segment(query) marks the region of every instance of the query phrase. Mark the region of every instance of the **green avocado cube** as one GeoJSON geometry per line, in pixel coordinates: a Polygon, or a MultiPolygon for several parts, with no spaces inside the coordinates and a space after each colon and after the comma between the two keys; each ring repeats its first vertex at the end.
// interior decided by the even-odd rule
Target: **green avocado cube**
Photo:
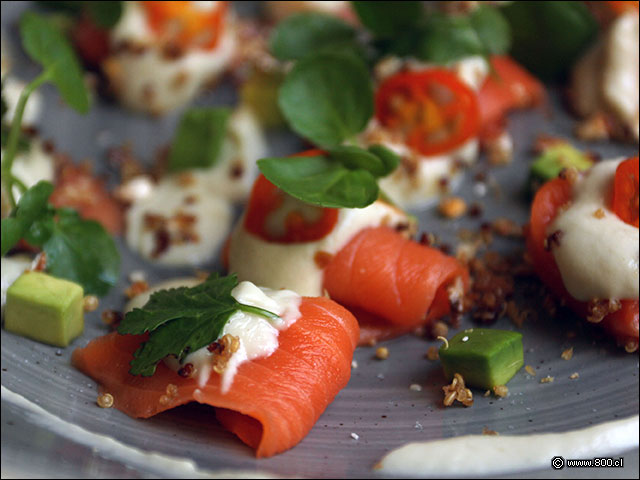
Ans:
{"type": "Polygon", "coordinates": [[[535,159],[530,168],[530,185],[533,190],[547,181],[557,177],[563,169],[573,167],[579,171],[583,171],[592,167],[594,162],[592,158],[568,143],[562,142],[545,149],[543,153],[535,159]]]}
{"type": "Polygon", "coordinates": [[[82,333],[84,324],[83,300],[84,296],[83,288],[78,284],[39,272],[27,272],[20,276],[8,289],[5,311],[5,329],[16,334],[55,346],[66,347],[71,341],[82,333]]]}
{"type": "Polygon", "coordinates": [[[456,372],[461,374],[464,379],[466,385],[483,389],[491,389],[495,386],[506,384],[524,364],[523,357],[522,335],[517,332],[493,329],[473,328],[460,332],[439,349],[439,355],[447,378],[451,380],[456,372]]]}

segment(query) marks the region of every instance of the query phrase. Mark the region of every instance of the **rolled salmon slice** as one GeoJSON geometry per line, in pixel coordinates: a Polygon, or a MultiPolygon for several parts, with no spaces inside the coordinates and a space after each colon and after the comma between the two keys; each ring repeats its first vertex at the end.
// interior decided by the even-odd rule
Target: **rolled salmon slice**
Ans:
{"type": "Polygon", "coordinates": [[[367,228],[360,232],[334,256],[324,271],[324,286],[330,297],[356,313],[361,325],[361,340],[381,339],[410,331],[419,326],[428,324],[437,319],[450,313],[451,305],[447,289],[460,279],[462,289],[466,289],[469,281],[468,270],[454,258],[443,254],[440,250],[423,245],[407,239],[388,227],[367,228]]]}
{"type": "Polygon", "coordinates": [[[129,374],[129,362],[145,336],[120,335],[115,332],[91,341],[86,347],[75,350],[72,357],[73,365],[98,382],[102,393],[113,394],[115,407],[130,416],[147,418],[174,407],[194,401],[215,407],[217,416],[222,425],[255,450],[257,457],[269,457],[293,447],[303,439],[340,390],[347,384],[350,377],[352,357],[359,337],[358,323],[351,313],[336,303],[326,298],[312,298],[304,297],[300,307],[301,317],[291,326],[279,334],[277,350],[270,356],[241,364],[229,392],[222,394],[220,375],[212,374],[207,384],[199,388],[196,379],[181,377],[160,362],[154,376],[142,377],[129,374]]]}

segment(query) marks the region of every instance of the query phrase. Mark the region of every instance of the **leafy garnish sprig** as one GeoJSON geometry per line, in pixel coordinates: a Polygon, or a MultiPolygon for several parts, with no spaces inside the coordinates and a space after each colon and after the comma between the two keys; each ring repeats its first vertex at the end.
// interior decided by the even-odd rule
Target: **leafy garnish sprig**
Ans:
{"type": "Polygon", "coordinates": [[[94,23],[100,27],[105,28],[110,28],[116,25],[122,15],[124,8],[123,1],[98,1],[93,0],[89,1],[38,1],[37,3],[45,9],[52,10],[64,15],[74,17],[78,17],[86,12],[94,23]]]}
{"type": "Polygon", "coordinates": [[[260,315],[270,320],[278,320],[280,316],[261,308],[240,303],[230,294],[239,283],[235,274],[222,278],[215,273],[208,277],[206,281],[194,287],[183,287],[155,292],[144,306],[127,313],[117,329],[119,334],[131,334],[135,335],[150,332],[149,338],[137,349],[131,362],[130,373],[134,375],[150,376],[154,374],[158,363],[164,358],[173,355],[181,362],[189,354],[216,341],[230,318],[237,311],[260,315]]]}
{"type": "Polygon", "coordinates": [[[45,83],[51,83],[55,85],[65,102],[80,113],[86,113],[89,108],[89,97],[78,61],[69,43],[53,24],[44,17],[34,12],[25,12],[20,21],[20,31],[23,47],[31,58],[43,66],[43,71],[23,89],[18,101],[6,142],[6,147],[1,164],[2,182],[12,208],[16,208],[16,202],[13,190],[14,185],[22,192],[26,192],[26,187],[12,172],[12,166],[20,145],[22,120],[27,102],[33,92],[45,83]]]}

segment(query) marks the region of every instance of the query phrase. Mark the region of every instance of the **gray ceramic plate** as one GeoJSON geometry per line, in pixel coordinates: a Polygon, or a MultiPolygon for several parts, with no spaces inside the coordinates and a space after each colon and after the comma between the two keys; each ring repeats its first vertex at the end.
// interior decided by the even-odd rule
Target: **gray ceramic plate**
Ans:
{"type": "MultiPolygon", "coordinates": [[[[594,340],[591,330],[582,329],[572,316],[557,322],[542,317],[523,326],[525,363],[534,366],[538,376],[530,377],[521,370],[509,384],[510,395],[502,400],[478,395],[473,408],[441,408],[443,378],[439,364],[423,357],[431,343],[411,335],[385,343],[391,355],[385,362],[374,361],[372,348],[361,348],[354,354],[358,364],[347,387],[336,398],[307,437],[296,448],[270,459],[256,461],[251,450],[218,425],[211,409],[198,406],[182,407],[145,421],[132,419],[115,410],[96,407],[96,384],[69,365],[72,348],[85,345],[88,340],[106,332],[97,313],[87,315],[85,334],[64,351],[2,332],[2,385],[58,417],[89,432],[109,436],[125,445],[170,456],[191,459],[195,464],[166,465],[147,457],[124,455],[126,448],[96,436],[89,442],[86,436],[43,415],[2,398],[2,476],[43,475],[52,476],[191,476],[199,472],[229,469],[285,475],[319,477],[371,477],[371,466],[386,452],[405,443],[482,432],[484,426],[504,434],[564,431],[638,414],[638,357],[619,350],[607,340],[594,340]],[[573,346],[574,356],[568,362],[560,358],[561,351],[573,346]],[[540,377],[555,376],[553,384],[539,384],[540,377]],[[578,331],[576,338],[567,339],[566,330],[578,331]],[[408,389],[414,383],[424,386],[421,392],[408,389]],[[581,374],[578,380],[568,379],[573,372],[581,374]]],[[[422,229],[438,233],[445,241],[453,242],[460,228],[477,228],[480,222],[506,216],[523,224],[529,208],[524,192],[532,140],[542,132],[570,136],[572,121],[561,109],[558,95],[551,99],[556,106],[553,118],[536,111],[512,115],[510,126],[516,145],[516,158],[510,166],[488,170],[481,162],[467,177],[460,194],[469,201],[479,201],[484,207],[484,218],[442,222],[432,211],[417,212],[422,229]],[[481,199],[473,194],[472,172],[485,171],[500,185],[481,199]]],[[[77,160],[92,158],[97,170],[111,175],[104,163],[106,148],[132,139],[135,151],[148,160],[156,149],[170,140],[177,118],[152,119],[131,114],[98,99],[89,115],[82,118],[60,104],[56,94],[44,87],[45,107],[39,125],[43,137],[53,140],[60,151],[68,152],[77,160]]],[[[132,269],[145,269],[153,281],[190,272],[147,265],[121,244],[123,262],[122,285],[132,269]]],[[[2,31],[14,46],[19,45],[14,23],[27,4],[20,2],[2,2],[2,31]]],[[[226,85],[200,98],[197,104],[234,104],[236,97],[231,86],[226,85]]],[[[270,136],[271,153],[289,154],[298,149],[297,140],[282,132],[270,136]]],[[[39,69],[14,48],[14,75],[24,79],[33,78],[39,69]]],[[[636,146],[604,144],[589,145],[605,158],[634,153],[636,146]]],[[[624,454],[631,469],[595,473],[637,477],[637,450],[624,454]]],[[[123,308],[122,287],[101,301],[101,308],[123,308]]],[[[496,244],[502,252],[523,248],[515,241],[496,244]]],[[[506,318],[495,327],[515,329],[506,318]]],[[[461,326],[468,327],[472,324],[466,319],[461,326]]],[[[538,472],[542,477],[553,472],[538,472]]]]}

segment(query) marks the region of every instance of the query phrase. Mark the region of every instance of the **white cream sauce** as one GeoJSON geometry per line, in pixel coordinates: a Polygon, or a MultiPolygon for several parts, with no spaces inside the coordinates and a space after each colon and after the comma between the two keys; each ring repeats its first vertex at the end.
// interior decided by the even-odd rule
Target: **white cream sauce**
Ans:
{"type": "Polygon", "coordinates": [[[609,200],[617,166],[622,160],[606,161],[597,164],[575,183],[573,190],[573,200],[569,208],[557,216],[547,229],[548,236],[558,230],[562,232],[558,244],[553,243],[552,252],[568,291],[576,300],[587,301],[594,299],[638,299],[639,287],[639,229],[626,223],[608,208],[609,200]],[[605,217],[597,218],[593,213],[602,208],[605,217]]]}
{"type": "Polygon", "coordinates": [[[482,435],[469,435],[434,441],[410,443],[396,449],[384,456],[374,468],[381,473],[397,476],[426,476],[438,478],[442,476],[495,475],[550,467],[551,458],[562,455],[565,459],[583,459],[618,454],[639,445],[639,424],[637,415],[628,418],[604,423],[583,429],[560,433],[494,436],[482,435]]]}
{"type": "MultiPolygon", "coordinates": [[[[239,338],[239,348],[231,357],[222,376],[222,392],[227,393],[231,387],[239,366],[248,361],[270,356],[277,350],[279,332],[284,331],[297,321],[300,316],[299,308],[301,301],[301,296],[291,290],[275,290],[257,287],[252,282],[242,281],[232,290],[231,295],[241,304],[262,308],[279,316],[279,320],[274,320],[252,313],[237,311],[230,317],[222,331],[220,337],[229,334],[239,338]]],[[[212,356],[206,346],[184,357],[182,364],[173,357],[166,357],[165,364],[176,371],[189,362],[194,366],[194,374],[198,380],[198,384],[202,387],[207,383],[211,374],[212,356]]]]}
{"type": "Polygon", "coordinates": [[[145,13],[138,2],[125,2],[125,9],[119,22],[112,31],[111,42],[114,47],[126,41],[146,48],[144,52],[121,51],[105,60],[103,67],[115,92],[123,104],[132,109],[157,114],[162,114],[186,104],[207,84],[212,82],[226,70],[233,56],[236,46],[236,37],[233,19],[229,16],[225,21],[224,31],[219,43],[214,50],[193,49],[178,58],[165,58],[154,33],[147,24],[145,13]]]}
{"type": "Polygon", "coordinates": [[[244,227],[244,215],[238,222],[231,236],[229,255],[229,271],[237,273],[240,280],[246,280],[275,289],[284,288],[291,289],[304,296],[321,296],[323,292],[323,272],[314,259],[316,252],[335,254],[351,240],[357,233],[366,228],[384,225],[391,227],[408,223],[408,218],[404,212],[382,201],[377,201],[362,209],[339,209],[337,224],[332,231],[320,240],[310,242],[286,244],[269,242],[248,232],[244,227]]]}
{"type": "MultiPolygon", "coordinates": [[[[7,402],[21,409],[28,421],[48,430],[62,437],[89,448],[97,455],[102,458],[119,461],[128,466],[139,469],[144,472],[152,471],[157,475],[172,477],[207,478],[278,478],[265,473],[250,471],[228,470],[210,471],[199,469],[196,463],[190,459],[166,455],[158,452],[144,450],[121,442],[109,436],[95,433],[73,423],[64,420],[25,398],[1,385],[1,397],[3,402],[7,402]]],[[[30,476],[30,471],[17,472],[19,477],[30,476]]]]}

